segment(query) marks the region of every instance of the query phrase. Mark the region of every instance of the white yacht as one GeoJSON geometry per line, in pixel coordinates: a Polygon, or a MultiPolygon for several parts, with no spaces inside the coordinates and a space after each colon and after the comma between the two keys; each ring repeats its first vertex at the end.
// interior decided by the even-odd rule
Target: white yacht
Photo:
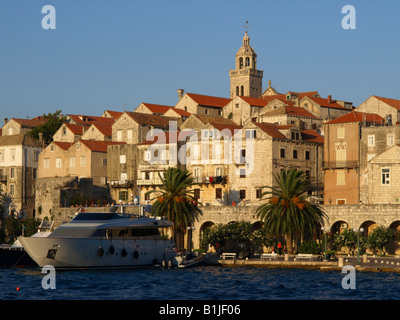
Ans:
{"type": "Polygon", "coordinates": [[[74,268],[124,268],[150,266],[173,260],[176,255],[175,244],[172,239],[163,239],[160,232],[161,229],[171,227],[173,223],[164,219],[154,219],[143,216],[136,216],[118,213],[89,213],[81,212],[71,221],[58,227],[46,237],[18,237],[19,241],[32,259],[41,267],[51,265],[57,268],[69,269],[74,268]]]}

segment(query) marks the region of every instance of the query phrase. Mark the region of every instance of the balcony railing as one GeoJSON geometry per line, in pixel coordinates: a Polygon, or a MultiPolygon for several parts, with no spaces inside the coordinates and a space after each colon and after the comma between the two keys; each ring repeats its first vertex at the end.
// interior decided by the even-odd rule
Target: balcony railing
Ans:
{"type": "Polygon", "coordinates": [[[198,176],[193,178],[193,183],[198,184],[213,184],[218,183],[223,184],[227,182],[227,177],[225,176],[198,176]]]}
{"type": "Polygon", "coordinates": [[[156,179],[145,179],[137,180],[137,184],[138,186],[149,185],[162,185],[162,180],[158,178],[156,179]]]}
{"type": "Polygon", "coordinates": [[[113,188],[128,188],[133,186],[133,182],[128,180],[112,180],[114,181],[110,181],[110,186],[113,188]]]}
{"type": "Polygon", "coordinates": [[[323,169],[341,169],[354,168],[358,168],[359,166],[359,161],[324,161],[323,164],[323,169]]]}

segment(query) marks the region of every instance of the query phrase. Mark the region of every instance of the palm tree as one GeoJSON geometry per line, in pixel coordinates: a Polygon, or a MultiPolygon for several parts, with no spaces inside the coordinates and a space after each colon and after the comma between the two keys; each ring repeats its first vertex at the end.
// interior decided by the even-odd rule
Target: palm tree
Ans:
{"type": "Polygon", "coordinates": [[[188,171],[177,168],[170,167],[164,171],[164,177],[160,176],[162,183],[162,185],[156,189],[148,192],[146,194],[156,193],[157,195],[149,201],[154,201],[152,210],[155,215],[160,216],[165,216],[174,223],[174,237],[176,241],[176,237],[177,229],[184,233],[186,229],[194,223],[202,213],[198,206],[197,200],[192,196],[193,191],[187,189],[193,184],[193,179],[188,171]]]}
{"type": "Polygon", "coordinates": [[[310,183],[304,172],[296,169],[291,169],[288,171],[283,171],[278,175],[272,175],[278,187],[265,186],[270,190],[263,193],[261,200],[267,200],[267,202],[259,206],[257,210],[257,216],[264,222],[264,226],[267,232],[277,236],[284,234],[286,235],[287,248],[288,254],[293,252],[292,240],[297,235],[314,234],[327,218],[325,213],[319,205],[314,205],[307,201],[307,193],[310,189],[310,183]]]}

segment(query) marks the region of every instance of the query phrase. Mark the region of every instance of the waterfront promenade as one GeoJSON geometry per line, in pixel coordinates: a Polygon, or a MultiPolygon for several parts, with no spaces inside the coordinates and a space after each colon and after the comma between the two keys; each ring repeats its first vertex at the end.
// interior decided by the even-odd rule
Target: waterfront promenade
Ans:
{"type": "Polygon", "coordinates": [[[400,273],[400,256],[387,256],[383,257],[373,256],[360,256],[358,260],[356,256],[342,256],[343,262],[337,261],[317,261],[317,255],[313,256],[312,260],[295,260],[296,255],[289,255],[286,261],[284,256],[278,256],[276,260],[270,260],[266,259],[262,260],[259,256],[255,255],[254,257],[247,259],[221,259],[220,256],[215,253],[206,253],[202,264],[209,265],[217,265],[229,267],[245,267],[288,268],[318,269],[321,271],[327,271],[336,270],[341,271],[343,266],[350,265],[356,268],[357,271],[374,272],[396,272],[400,273]]]}

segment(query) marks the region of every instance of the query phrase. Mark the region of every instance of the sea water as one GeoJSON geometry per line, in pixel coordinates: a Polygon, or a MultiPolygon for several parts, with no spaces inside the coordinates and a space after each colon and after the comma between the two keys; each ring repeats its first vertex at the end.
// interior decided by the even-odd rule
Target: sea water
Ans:
{"type": "Polygon", "coordinates": [[[326,271],[299,269],[261,268],[208,266],[201,266],[187,269],[163,269],[147,268],[141,269],[56,271],[54,280],[55,284],[55,289],[45,289],[42,285],[42,281],[46,274],[39,269],[20,268],[8,269],[0,269],[0,300],[163,300],[208,300],[212,301],[225,300],[400,300],[400,274],[390,273],[357,272],[355,279],[355,289],[343,289],[342,280],[345,275],[338,271],[326,271]]]}

